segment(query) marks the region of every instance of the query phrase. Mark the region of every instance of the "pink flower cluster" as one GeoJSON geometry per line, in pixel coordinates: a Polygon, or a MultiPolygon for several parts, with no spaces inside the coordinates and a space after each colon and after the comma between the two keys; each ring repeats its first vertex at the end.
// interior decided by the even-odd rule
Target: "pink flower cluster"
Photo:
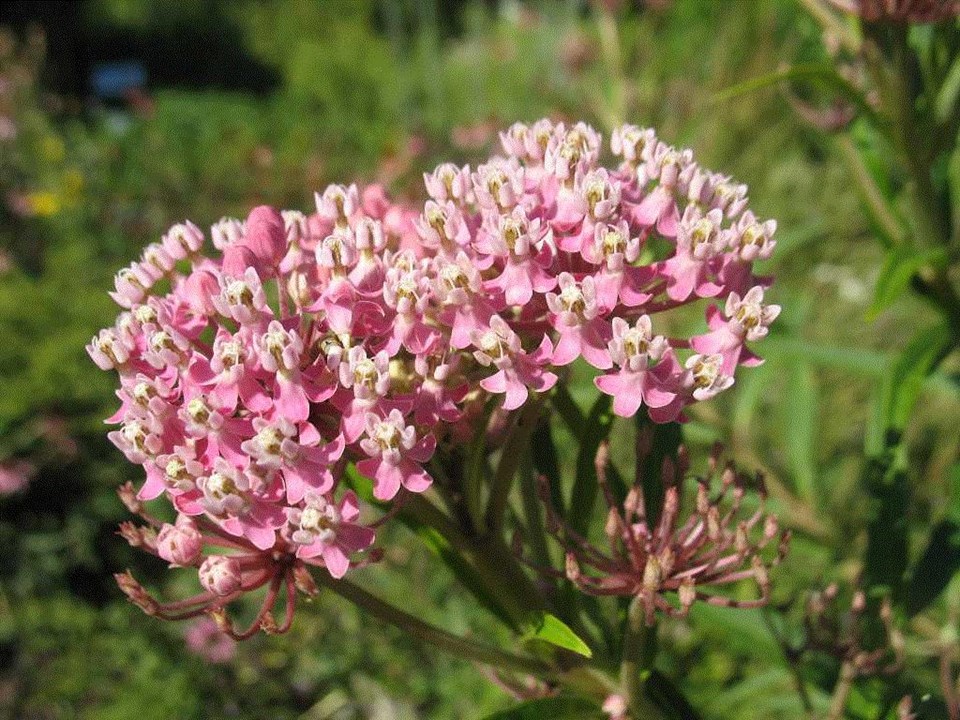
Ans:
{"type": "Polygon", "coordinates": [[[392,204],[380,187],[331,186],[317,196],[312,215],[260,206],[243,221],[223,219],[206,235],[191,222],[176,226],[117,276],[114,298],[124,309],[113,327],[99,332],[87,349],[100,368],[119,371],[121,408],[109,421],[122,424],[109,438],[147,473],[136,502],[167,496],[177,511],[177,521],[125,534],[174,565],[196,567],[205,592],[186,610],[197,614],[306,565],[323,566],[336,578],[375,540],[372,528],[361,523],[358,498],[341,483],[348,462],[372,482],[373,496],[384,502],[431,486],[430,465],[437,443],[467,437],[486,394],[502,394],[505,412],[552,388],[565,368],[580,357],[597,371],[596,387],[612,396],[615,413],[631,417],[643,407],[657,423],[681,419],[684,407],[729,388],[737,366],[759,362],[746,344],[763,338],[780,308],[762,303],[766,279],[754,277],[752,264],[773,252],[775,223],[758,221],[747,208],[746,187],[700,167],[689,152],[659,142],[652,131],[623,125],[611,137],[616,168],[600,167],[601,136],[590,127],[542,121],[515,125],[500,136],[504,153],[473,169],[445,163],[424,177],[428,199],[418,211],[392,204]],[[653,315],[710,298],[705,333],[682,339],[659,333],[653,315]]]}

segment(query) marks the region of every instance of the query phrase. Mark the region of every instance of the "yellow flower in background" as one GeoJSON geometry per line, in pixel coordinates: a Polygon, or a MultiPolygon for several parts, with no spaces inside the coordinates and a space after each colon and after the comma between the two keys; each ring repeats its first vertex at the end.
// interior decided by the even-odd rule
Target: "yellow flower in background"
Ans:
{"type": "Polygon", "coordinates": [[[52,135],[47,135],[42,138],[40,145],[40,151],[43,159],[50,162],[59,162],[63,160],[66,152],[64,143],[59,137],[52,135]]]}
{"type": "Polygon", "coordinates": [[[71,167],[64,172],[63,179],[63,184],[64,194],[69,203],[75,201],[80,198],[85,182],[82,174],[76,167],[71,167]]]}
{"type": "Polygon", "coordinates": [[[56,194],[46,191],[36,191],[38,192],[29,193],[26,197],[27,204],[30,210],[31,215],[37,217],[48,217],[57,213],[61,207],[60,201],[56,194]]]}

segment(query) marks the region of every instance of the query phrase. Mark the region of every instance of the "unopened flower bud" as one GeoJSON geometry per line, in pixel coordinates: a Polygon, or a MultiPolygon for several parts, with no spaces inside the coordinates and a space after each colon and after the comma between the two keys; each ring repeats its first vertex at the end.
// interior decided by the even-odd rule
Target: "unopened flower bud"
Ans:
{"type": "Polygon", "coordinates": [[[242,572],[238,561],[234,558],[227,556],[210,556],[204,560],[199,569],[200,582],[205,589],[218,596],[226,596],[240,590],[242,582],[242,572]]]}
{"type": "Polygon", "coordinates": [[[127,596],[130,601],[136,605],[148,615],[153,615],[157,613],[158,609],[158,603],[152,598],[138,581],[128,572],[115,574],[114,577],[119,587],[127,596]]]}
{"type": "Polygon", "coordinates": [[[203,539],[194,522],[186,516],[180,516],[175,525],[164,524],[157,536],[157,551],[159,556],[173,565],[178,566],[188,566],[194,564],[199,557],[203,546],[203,539]]]}

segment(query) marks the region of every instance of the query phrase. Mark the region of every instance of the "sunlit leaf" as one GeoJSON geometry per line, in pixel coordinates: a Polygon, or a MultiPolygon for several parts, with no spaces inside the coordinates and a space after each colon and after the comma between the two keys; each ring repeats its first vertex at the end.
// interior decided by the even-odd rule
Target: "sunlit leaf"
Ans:
{"type": "Polygon", "coordinates": [[[589,658],[593,653],[589,646],[560,619],[549,613],[544,613],[540,619],[539,624],[527,633],[527,639],[534,639],[543,641],[555,646],[568,650],[589,658]]]}

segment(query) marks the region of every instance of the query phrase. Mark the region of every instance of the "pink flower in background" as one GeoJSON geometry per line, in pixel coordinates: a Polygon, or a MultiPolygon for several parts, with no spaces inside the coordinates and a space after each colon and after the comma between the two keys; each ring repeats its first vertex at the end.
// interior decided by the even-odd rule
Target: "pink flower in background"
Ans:
{"type": "Polygon", "coordinates": [[[231,662],[236,656],[236,640],[221,632],[214,620],[208,617],[201,617],[192,621],[186,628],[184,635],[186,645],[189,651],[206,661],[215,664],[225,664],[231,662]]]}
{"type": "Polygon", "coordinates": [[[30,463],[24,460],[15,460],[0,463],[0,497],[7,496],[22,492],[26,489],[36,472],[36,468],[30,463]]]}

